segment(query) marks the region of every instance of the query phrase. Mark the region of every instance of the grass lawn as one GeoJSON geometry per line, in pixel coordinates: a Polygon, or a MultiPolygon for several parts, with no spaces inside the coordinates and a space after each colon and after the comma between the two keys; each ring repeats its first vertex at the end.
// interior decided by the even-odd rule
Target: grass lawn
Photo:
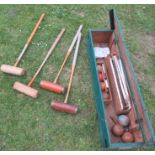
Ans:
{"type": "MultiPolygon", "coordinates": [[[[27,76],[23,77],[8,76],[0,72],[0,150],[102,150],[97,119],[96,114],[95,103],[93,95],[90,71],[86,48],[86,43],[87,33],[89,28],[109,28],[109,22],[108,9],[115,8],[123,29],[126,43],[131,55],[131,59],[147,106],[149,114],[153,126],[155,129],[155,119],[154,121],[155,111],[155,5],[0,5],[0,64],[14,64],[15,60],[26,41],[35,24],[42,12],[47,13],[40,27],[20,65],[28,71],[27,76]],[[39,88],[39,83],[41,79],[48,80],[53,80],[61,64],[65,54],[77,29],[82,22],[84,26],[82,43],[81,46],[69,101],[79,106],[79,113],[76,115],[70,115],[52,110],[49,107],[51,100],[63,100],[63,96],[54,94],[39,88]],[[26,84],[31,78],[47,51],[62,27],[66,28],[65,34],[60,43],[46,64],[33,86],[40,91],[39,97],[35,100],[14,91],[11,87],[16,80],[26,84]]],[[[64,70],[59,82],[67,86],[69,76],[71,57],[64,70]]],[[[150,149],[155,150],[155,148],[147,148],[146,150],[150,149]]],[[[139,149],[144,150],[144,148],[139,149]]]]}

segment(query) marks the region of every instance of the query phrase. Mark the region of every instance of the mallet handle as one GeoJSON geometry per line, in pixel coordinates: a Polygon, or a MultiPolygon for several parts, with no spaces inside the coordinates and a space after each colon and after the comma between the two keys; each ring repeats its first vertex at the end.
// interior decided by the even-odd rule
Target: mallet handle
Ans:
{"type": "Polygon", "coordinates": [[[123,105],[120,92],[119,89],[116,77],[116,73],[114,69],[113,63],[111,58],[108,60],[110,60],[110,64],[112,72],[114,78],[114,82],[116,87],[116,91],[117,91],[120,105],[122,112],[123,110],[123,105]]]}
{"type": "Polygon", "coordinates": [[[73,78],[75,67],[77,60],[78,53],[79,51],[79,47],[81,39],[81,33],[79,33],[78,38],[76,45],[75,51],[74,55],[71,69],[71,73],[68,86],[67,92],[65,98],[64,103],[67,103],[69,94],[70,91],[73,78]]]}
{"type": "Polygon", "coordinates": [[[136,122],[136,118],[137,120],[135,113],[136,112],[134,106],[132,102],[131,106],[132,108],[128,114],[128,116],[130,120],[129,130],[132,131],[133,134],[135,139],[135,142],[143,142],[144,140],[141,132],[137,123],[136,122]]]}
{"type": "Polygon", "coordinates": [[[58,35],[51,47],[48,52],[42,63],[35,74],[31,80],[28,84],[28,86],[31,86],[34,81],[39,73],[46,62],[49,57],[50,56],[57,45],[62,37],[65,31],[64,27],[58,35]]]}
{"type": "Polygon", "coordinates": [[[18,57],[15,64],[13,65],[16,66],[19,64],[19,63],[27,48],[35,34],[39,26],[45,15],[44,12],[40,17],[33,30],[26,43],[22,51],[18,57]]]}
{"type": "Polygon", "coordinates": [[[64,66],[66,63],[72,51],[77,39],[79,34],[81,31],[83,27],[83,25],[80,25],[78,30],[77,31],[76,35],[75,35],[71,44],[67,52],[63,62],[57,75],[56,76],[55,80],[54,78],[54,83],[57,83],[59,77],[64,67],[64,66]]]}
{"type": "Polygon", "coordinates": [[[39,26],[45,15],[45,13],[43,13],[40,17],[36,25],[35,26],[35,27],[32,32],[29,38],[28,37],[27,44],[29,44],[32,40],[32,39],[36,32],[39,27],[39,26]]]}

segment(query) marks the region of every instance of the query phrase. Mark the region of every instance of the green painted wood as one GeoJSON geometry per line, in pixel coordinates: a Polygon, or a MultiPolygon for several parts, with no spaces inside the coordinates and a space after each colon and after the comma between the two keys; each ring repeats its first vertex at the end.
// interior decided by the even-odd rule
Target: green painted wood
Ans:
{"type": "Polygon", "coordinates": [[[110,142],[108,138],[110,136],[109,133],[107,126],[106,114],[104,106],[104,100],[102,96],[102,94],[100,88],[100,83],[98,79],[97,73],[97,69],[96,62],[94,54],[94,50],[93,46],[94,47],[92,39],[91,31],[90,29],[88,36],[87,46],[90,65],[92,75],[93,87],[95,93],[94,94],[95,98],[97,105],[96,103],[96,108],[98,115],[98,119],[100,131],[102,146],[105,147],[109,147],[110,143],[110,142]]]}

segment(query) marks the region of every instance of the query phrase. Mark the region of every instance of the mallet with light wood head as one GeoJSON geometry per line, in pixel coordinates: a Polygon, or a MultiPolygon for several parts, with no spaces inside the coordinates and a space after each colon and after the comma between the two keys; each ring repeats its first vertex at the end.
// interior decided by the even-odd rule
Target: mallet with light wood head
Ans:
{"type": "Polygon", "coordinates": [[[40,82],[40,87],[47,90],[57,93],[62,94],[65,92],[65,89],[63,85],[57,84],[57,82],[62,71],[64,67],[64,66],[68,59],[70,55],[73,50],[73,48],[80,33],[81,33],[83,26],[84,25],[80,25],[78,30],[77,31],[76,35],[75,35],[71,44],[68,50],[68,52],[67,52],[63,62],[57,75],[56,76],[56,77],[53,82],[46,81],[44,80],[40,82]]]}
{"type": "Polygon", "coordinates": [[[45,14],[43,13],[40,17],[32,32],[27,41],[23,49],[17,59],[14,65],[14,66],[9,65],[5,64],[2,64],[1,67],[1,71],[5,73],[19,76],[25,75],[26,71],[22,68],[18,67],[17,66],[22,58],[27,49],[29,45],[32,40],[32,39],[34,36],[40,24],[43,19],[45,14]]]}
{"type": "Polygon", "coordinates": [[[39,91],[31,87],[36,78],[45,64],[47,60],[52,53],[55,48],[59,42],[63,35],[65,31],[65,29],[62,29],[61,31],[52,45],[47,54],[42,63],[32,78],[28,84],[29,85],[25,85],[19,82],[15,82],[13,86],[13,90],[14,89],[24,94],[33,98],[37,98],[38,92],[39,91]]]}
{"type": "Polygon", "coordinates": [[[71,68],[71,72],[69,82],[67,91],[64,102],[59,101],[55,101],[51,102],[51,108],[52,108],[58,111],[62,111],[67,113],[71,113],[73,114],[77,113],[78,107],[75,105],[74,105],[67,103],[68,101],[69,93],[70,91],[73,78],[73,76],[76,64],[78,54],[79,50],[79,47],[81,39],[81,32],[78,37],[77,43],[76,46],[74,55],[72,64],[71,68]]]}

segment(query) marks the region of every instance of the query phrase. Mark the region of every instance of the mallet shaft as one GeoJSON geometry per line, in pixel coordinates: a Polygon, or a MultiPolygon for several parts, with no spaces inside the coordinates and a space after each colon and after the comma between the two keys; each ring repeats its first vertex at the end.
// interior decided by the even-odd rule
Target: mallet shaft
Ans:
{"type": "Polygon", "coordinates": [[[28,84],[28,86],[31,86],[34,81],[39,73],[46,62],[49,57],[50,56],[57,45],[62,37],[65,31],[64,27],[58,35],[51,47],[48,52],[42,63],[35,74],[31,80],[28,84]]]}
{"type": "Polygon", "coordinates": [[[119,89],[116,77],[116,73],[114,69],[113,63],[111,58],[108,60],[110,60],[110,64],[114,78],[114,80],[116,88],[118,95],[119,100],[121,108],[122,111],[123,109],[123,105],[120,92],[119,89]]]}
{"type": "Polygon", "coordinates": [[[40,17],[32,32],[27,41],[22,51],[18,57],[14,65],[15,66],[17,66],[19,63],[27,48],[28,48],[28,44],[29,45],[37,30],[39,26],[45,15],[44,12],[40,17]]]}
{"type": "Polygon", "coordinates": [[[67,92],[65,98],[64,103],[67,103],[69,94],[71,87],[73,77],[76,63],[79,50],[79,47],[81,39],[81,33],[79,33],[77,42],[74,55],[71,69],[71,73],[69,82],[67,92]]]}

